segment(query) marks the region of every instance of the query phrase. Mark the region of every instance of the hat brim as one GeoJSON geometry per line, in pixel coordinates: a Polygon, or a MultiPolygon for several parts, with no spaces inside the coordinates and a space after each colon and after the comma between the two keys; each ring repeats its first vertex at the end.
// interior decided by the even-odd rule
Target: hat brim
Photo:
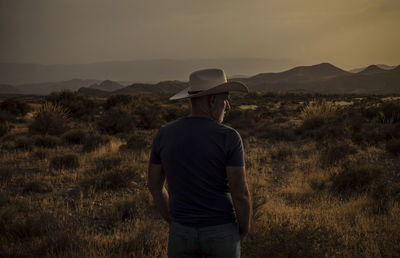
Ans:
{"type": "Polygon", "coordinates": [[[217,94],[227,92],[237,92],[248,93],[249,91],[247,87],[247,86],[240,82],[236,81],[230,81],[232,82],[227,82],[216,86],[207,90],[194,94],[189,94],[189,87],[186,88],[174,95],[174,96],[170,97],[170,100],[174,100],[190,98],[203,96],[208,95],[217,94]]]}

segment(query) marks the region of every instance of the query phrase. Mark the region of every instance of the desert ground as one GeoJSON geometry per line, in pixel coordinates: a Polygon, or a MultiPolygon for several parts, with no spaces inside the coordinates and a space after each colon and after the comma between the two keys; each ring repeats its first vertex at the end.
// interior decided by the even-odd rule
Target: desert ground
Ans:
{"type": "MultiPolygon", "coordinates": [[[[2,96],[0,102],[0,257],[166,257],[168,226],[157,213],[146,185],[146,175],[152,139],[159,127],[163,124],[189,114],[188,102],[170,102],[167,95],[116,95],[105,98],[93,98],[73,92],[65,91],[45,96],[2,96]]],[[[400,97],[393,95],[329,95],[298,93],[252,93],[245,96],[231,96],[232,109],[227,115],[224,123],[238,130],[244,142],[247,174],[253,205],[252,229],[242,244],[242,257],[400,257],[400,97]]]]}

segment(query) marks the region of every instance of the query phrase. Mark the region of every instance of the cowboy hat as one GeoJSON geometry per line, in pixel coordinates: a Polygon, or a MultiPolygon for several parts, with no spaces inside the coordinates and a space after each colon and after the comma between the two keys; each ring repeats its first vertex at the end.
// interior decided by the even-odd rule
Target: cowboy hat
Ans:
{"type": "Polygon", "coordinates": [[[234,81],[228,82],[226,78],[225,72],[221,69],[207,69],[203,70],[196,71],[190,74],[189,86],[176,94],[169,99],[174,100],[181,99],[197,97],[214,94],[217,94],[225,92],[243,92],[248,93],[249,91],[247,87],[243,83],[234,81]]]}

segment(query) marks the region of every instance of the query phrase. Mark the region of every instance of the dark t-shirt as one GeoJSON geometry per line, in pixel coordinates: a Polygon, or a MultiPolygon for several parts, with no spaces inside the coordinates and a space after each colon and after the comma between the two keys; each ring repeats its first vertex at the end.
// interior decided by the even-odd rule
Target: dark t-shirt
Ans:
{"type": "Polygon", "coordinates": [[[226,173],[226,166],[244,166],[243,145],[239,133],[232,128],[207,118],[199,117],[185,117],[168,124],[160,128],[153,142],[150,160],[151,164],[162,164],[167,179],[169,196],[170,217],[172,221],[188,226],[203,227],[235,222],[235,216],[226,173]]]}

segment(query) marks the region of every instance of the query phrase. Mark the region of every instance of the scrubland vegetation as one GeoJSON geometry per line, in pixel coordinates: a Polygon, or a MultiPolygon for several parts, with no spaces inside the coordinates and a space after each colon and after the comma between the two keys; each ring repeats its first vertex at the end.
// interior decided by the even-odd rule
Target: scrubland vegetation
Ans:
{"type": "MultiPolygon", "coordinates": [[[[167,96],[117,95],[104,99],[96,99],[70,92],[61,92],[45,97],[33,97],[3,98],[0,102],[0,257],[166,257],[168,226],[154,209],[151,196],[146,187],[146,173],[152,139],[160,125],[190,113],[186,102],[169,102],[167,96]]],[[[400,157],[400,99],[377,96],[252,93],[244,97],[231,96],[232,111],[226,116],[225,123],[237,129],[241,133],[245,146],[246,164],[253,205],[252,229],[242,245],[242,257],[400,257],[400,157]]]]}

